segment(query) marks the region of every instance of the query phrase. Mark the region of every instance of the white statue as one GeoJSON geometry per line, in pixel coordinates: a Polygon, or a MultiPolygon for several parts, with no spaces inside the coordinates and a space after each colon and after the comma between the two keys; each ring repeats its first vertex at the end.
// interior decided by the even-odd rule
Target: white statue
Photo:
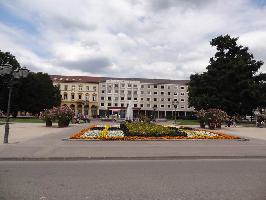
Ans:
{"type": "Polygon", "coordinates": [[[127,108],[126,115],[126,120],[131,120],[132,122],[133,118],[133,108],[132,110],[133,106],[133,102],[131,101],[130,101],[127,108]]]}

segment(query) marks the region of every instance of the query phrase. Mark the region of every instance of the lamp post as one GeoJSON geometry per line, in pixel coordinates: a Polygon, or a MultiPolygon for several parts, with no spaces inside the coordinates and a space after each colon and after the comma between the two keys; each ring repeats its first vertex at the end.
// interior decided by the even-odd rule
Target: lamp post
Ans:
{"type": "Polygon", "coordinates": [[[153,112],[154,110],[153,115],[154,121],[156,121],[156,117],[155,113],[157,108],[156,106],[153,106],[153,112]]]}
{"type": "Polygon", "coordinates": [[[179,103],[178,101],[173,101],[172,104],[174,106],[175,110],[175,125],[176,123],[176,110],[179,103]]]}
{"type": "Polygon", "coordinates": [[[10,110],[11,104],[11,99],[13,87],[15,83],[16,80],[21,78],[25,78],[28,76],[29,72],[29,70],[24,67],[23,68],[15,69],[14,70],[13,66],[8,63],[0,65],[0,76],[6,76],[4,75],[10,76],[10,79],[8,83],[9,94],[8,95],[8,102],[6,118],[5,127],[4,139],[4,143],[8,143],[9,129],[10,110]]]}

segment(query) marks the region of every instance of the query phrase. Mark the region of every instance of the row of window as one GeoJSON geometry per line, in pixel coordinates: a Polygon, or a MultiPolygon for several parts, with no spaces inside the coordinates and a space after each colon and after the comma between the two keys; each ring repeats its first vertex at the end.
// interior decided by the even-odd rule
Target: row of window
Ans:
{"type": "MultiPolygon", "coordinates": [[[[166,101],[171,102],[171,98],[159,98],[161,99],[157,98],[153,98],[153,101],[158,101],[156,100],[161,101],[163,101],[161,102],[166,101]]],[[[131,98],[132,97],[127,97],[127,100],[132,100],[137,101],[138,99],[137,97],[131,98]]],[[[112,99],[112,97],[108,96],[107,99],[109,101],[113,100],[112,99]]],[[[125,97],[120,97],[121,102],[122,101],[126,100],[125,99],[125,97]]],[[[118,101],[119,99],[117,96],[116,98],[115,96],[114,101],[118,101]]],[[[151,101],[152,98],[146,98],[146,101],[151,101]]],[[[185,99],[180,99],[181,102],[185,102],[185,99]]],[[[105,100],[105,97],[101,97],[101,100],[105,100]]],[[[141,101],[144,101],[144,98],[140,98],[141,101]]],[[[175,99],[173,100],[177,102],[178,100],[179,99],[175,99]]]]}
{"type": "MultiPolygon", "coordinates": [[[[111,87],[114,86],[114,88],[119,88],[119,84],[117,83],[115,84],[108,84],[107,87],[109,89],[113,88],[111,87]]],[[[132,88],[133,85],[133,88],[137,88],[138,86],[139,85],[135,84],[128,83],[127,86],[127,88],[132,88]]],[[[167,87],[163,85],[157,86],[159,85],[153,85],[154,90],[155,89],[162,88],[160,89],[164,89],[167,87]]],[[[151,84],[146,84],[142,84],[141,87],[142,88],[146,87],[145,86],[145,85],[148,87],[146,88],[151,88],[151,84]]],[[[121,88],[125,88],[125,83],[121,83],[120,86],[121,88]]],[[[185,89],[185,86],[180,86],[180,89],[185,89]]],[[[168,84],[167,89],[171,89],[171,86],[169,85],[168,84]]],[[[101,86],[104,88],[107,86],[104,84],[101,86]]],[[[178,85],[176,85],[175,88],[178,89],[178,85]]]]}
{"type": "MultiPolygon", "coordinates": [[[[97,101],[97,96],[98,95],[94,94],[92,96],[92,101],[97,101]]],[[[63,99],[66,100],[68,100],[68,94],[66,93],[63,94],[63,99]]],[[[75,93],[72,93],[70,96],[71,100],[75,100],[75,93]]],[[[81,100],[83,99],[83,95],[82,94],[78,94],[78,99],[81,100]]],[[[85,100],[89,100],[89,94],[86,94],[85,96],[85,100]]]]}
{"type": "MultiPolygon", "coordinates": [[[[95,91],[96,93],[97,89],[97,86],[86,86],[85,89],[87,91],[95,91]]],[[[84,86],[83,85],[79,85],[78,88],[79,91],[85,91],[83,90],[84,88],[84,86]]],[[[68,91],[69,89],[69,85],[64,85],[64,91],[68,91]]],[[[76,89],[76,85],[72,85],[71,88],[72,91],[75,91],[76,89]]],[[[57,84],[57,88],[58,86],[60,90],[61,89],[60,86],[61,88],[60,84],[57,84]]]]}
{"type": "MultiPolygon", "coordinates": [[[[120,107],[125,107],[125,105],[124,103],[119,104],[117,103],[112,103],[114,104],[110,103],[107,103],[107,106],[110,107],[113,105],[114,107],[118,107],[120,105],[120,107]]],[[[151,104],[146,104],[146,107],[149,108],[158,108],[158,105],[156,104],[155,103],[152,107],[151,104]]],[[[163,103],[162,105],[161,103],[160,108],[164,108],[166,107],[163,103]]],[[[101,107],[104,107],[105,105],[105,103],[101,103],[101,107]]],[[[183,105],[181,105],[180,108],[183,109],[186,107],[183,105]]],[[[168,103],[167,108],[171,108],[171,105],[169,104],[168,103]]],[[[140,107],[143,108],[144,106],[144,104],[140,104],[140,107]]],[[[134,104],[133,106],[136,107],[138,107],[138,104],[134,104]]],[[[126,104],[127,107],[129,105],[127,104],[126,104]]]]}
{"type": "MultiPolygon", "coordinates": [[[[163,95],[168,94],[166,95],[170,95],[172,94],[171,92],[167,92],[167,93],[163,91],[162,90],[159,94],[156,90],[155,92],[154,90],[153,95],[159,95],[157,94],[163,95]]],[[[128,92],[127,90],[127,95],[132,95],[132,91],[130,89],[128,92]]],[[[114,90],[114,94],[118,94],[119,92],[119,90],[114,90]]],[[[133,92],[134,95],[137,95],[138,93],[135,89],[133,92]]],[[[120,94],[124,94],[125,92],[124,90],[120,90],[120,94]]],[[[147,93],[145,94],[151,95],[152,93],[151,91],[147,91],[147,93]]],[[[107,93],[110,94],[112,93],[112,90],[107,90],[107,93]]],[[[173,95],[177,96],[178,94],[178,92],[174,92],[173,95]]],[[[186,94],[183,92],[181,92],[180,95],[183,96],[186,94]]],[[[141,91],[141,94],[144,95],[145,93],[145,91],[141,91]]],[[[106,93],[105,92],[105,90],[102,90],[102,94],[106,93]]]]}

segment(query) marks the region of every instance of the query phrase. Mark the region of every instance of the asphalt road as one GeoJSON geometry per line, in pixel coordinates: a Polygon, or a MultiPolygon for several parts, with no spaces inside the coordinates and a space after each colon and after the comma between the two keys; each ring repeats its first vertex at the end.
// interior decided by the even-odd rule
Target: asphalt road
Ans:
{"type": "Polygon", "coordinates": [[[0,200],[36,200],[40,199],[45,200],[55,199],[64,200],[96,199],[137,199],[190,200],[196,199],[197,200],[205,199],[218,200],[230,199],[235,200],[261,200],[266,199],[266,159],[221,159],[199,160],[194,160],[122,160],[124,161],[110,160],[72,161],[4,161],[0,162],[0,200]]]}

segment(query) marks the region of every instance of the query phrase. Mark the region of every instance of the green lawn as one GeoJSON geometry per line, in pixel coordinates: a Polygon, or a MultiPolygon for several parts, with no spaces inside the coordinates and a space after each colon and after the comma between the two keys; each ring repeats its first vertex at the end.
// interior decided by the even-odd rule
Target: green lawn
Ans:
{"type": "MultiPolygon", "coordinates": [[[[34,118],[10,118],[10,122],[23,123],[44,123],[44,121],[40,119],[34,118]]],[[[5,123],[6,118],[5,120],[5,118],[0,118],[0,125],[4,123],[5,123]]]]}
{"type": "Polygon", "coordinates": [[[197,120],[177,120],[177,124],[180,125],[199,125],[199,121],[197,120]]]}

